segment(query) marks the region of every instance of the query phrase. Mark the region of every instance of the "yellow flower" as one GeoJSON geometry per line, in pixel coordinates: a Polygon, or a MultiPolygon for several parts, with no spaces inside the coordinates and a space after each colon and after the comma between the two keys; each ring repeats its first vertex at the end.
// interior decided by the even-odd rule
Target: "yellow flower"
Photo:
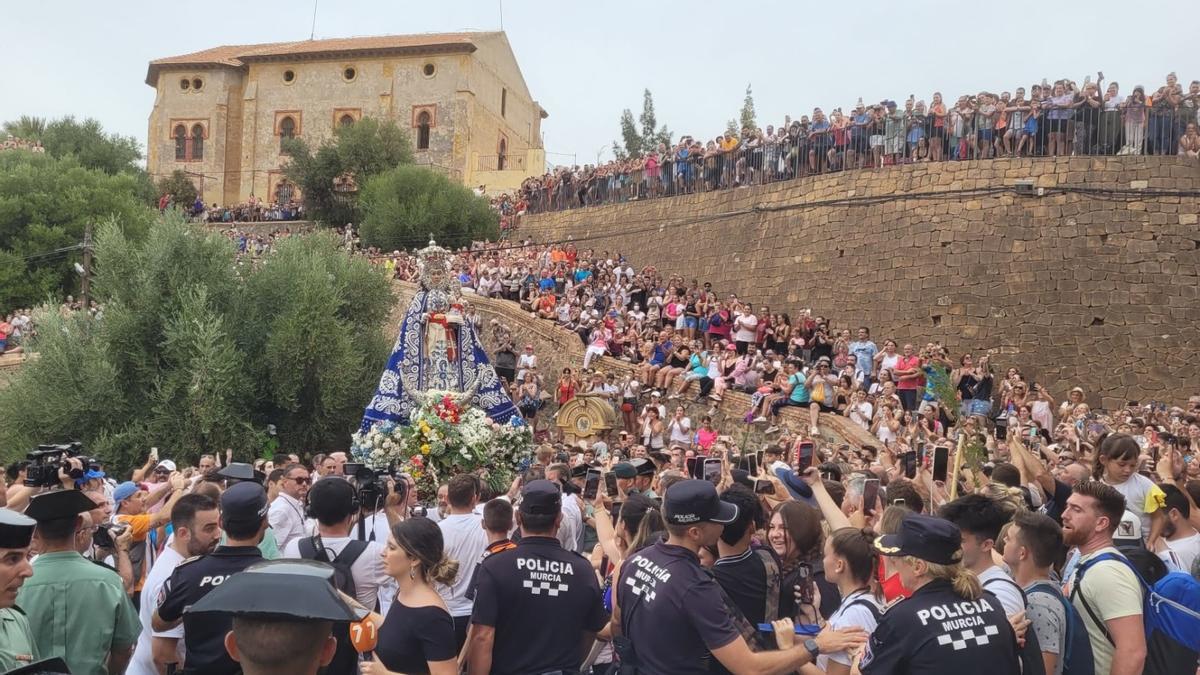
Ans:
{"type": "Polygon", "coordinates": [[[422,454],[427,455],[429,454],[431,450],[431,446],[428,444],[422,444],[420,449],[422,454]]]}

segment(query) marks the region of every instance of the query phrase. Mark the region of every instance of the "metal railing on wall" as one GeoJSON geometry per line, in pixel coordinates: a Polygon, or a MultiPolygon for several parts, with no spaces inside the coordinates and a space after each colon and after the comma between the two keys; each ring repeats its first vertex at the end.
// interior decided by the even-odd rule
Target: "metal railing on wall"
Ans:
{"type": "Polygon", "coordinates": [[[918,163],[1027,157],[1147,155],[1200,157],[1200,93],[1182,95],[1177,106],[1164,99],[1157,103],[1136,94],[1119,101],[1101,96],[1054,95],[1037,104],[1011,97],[965,98],[952,106],[886,102],[844,113],[835,109],[828,118],[816,112],[811,120],[806,116],[777,132],[744,129],[736,140],[722,136],[704,143],[686,137],[676,147],[629,160],[559,171],[527,180],[518,197],[532,213],[706,192],[792,180],[807,176],[918,163]]]}
{"type": "Polygon", "coordinates": [[[475,170],[480,171],[496,171],[515,170],[524,171],[525,167],[525,156],[503,155],[482,155],[477,157],[475,170]]]}

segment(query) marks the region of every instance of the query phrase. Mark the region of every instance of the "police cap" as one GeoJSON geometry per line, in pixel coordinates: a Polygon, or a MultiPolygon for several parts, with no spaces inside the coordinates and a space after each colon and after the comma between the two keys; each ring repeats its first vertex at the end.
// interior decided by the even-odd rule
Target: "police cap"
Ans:
{"type": "Polygon", "coordinates": [[[305,620],[344,622],[357,620],[356,615],[339,596],[328,580],[315,575],[261,570],[234,574],[186,610],[185,614],[217,613],[266,619],[305,620]]]}
{"type": "Polygon", "coordinates": [[[244,523],[260,521],[267,513],[269,506],[265,489],[260,485],[253,482],[240,482],[226,489],[220,498],[221,515],[223,521],[244,523]]]}
{"type": "Polygon", "coordinates": [[[29,547],[36,524],[34,519],[7,508],[0,508],[0,548],[7,549],[17,549],[29,547]]]}
{"type": "Polygon", "coordinates": [[[737,519],[739,508],[734,504],[722,501],[719,497],[715,487],[709,480],[689,479],[672,484],[667,490],[663,500],[663,513],[665,521],[670,524],[688,525],[703,522],[713,522],[723,524],[730,523],[737,519]]]}
{"type": "Polygon", "coordinates": [[[81,513],[97,508],[95,502],[78,490],[58,490],[41,494],[33,497],[26,509],[25,515],[39,522],[72,518],[81,513]]]}
{"type": "Polygon", "coordinates": [[[875,548],[884,556],[911,556],[930,563],[946,565],[957,563],[961,558],[961,534],[959,528],[948,520],[933,516],[918,514],[909,514],[903,520],[897,533],[878,537],[875,541],[875,548]]]}
{"type": "Polygon", "coordinates": [[[613,466],[612,471],[616,476],[617,478],[626,479],[632,479],[636,477],[637,471],[634,465],[628,462],[619,462],[613,466]]]}
{"type": "Polygon", "coordinates": [[[652,476],[655,474],[656,468],[654,464],[650,459],[642,458],[635,458],[629,463],[634,467],[636,476],[652,476]]]}
{"type": "Polygon", "coordinates": [[[215,475],[225,479],[228,482],[232,481],[241,482],[253,482],[261,485],[265,482],[266,476],[263,472],[255,470],[252,465],[245,463],[231,462],[226,466],[217,471],[215,475]]]}
{"type": "Polygon", "coordinates": [[[558,486],[549,480],[539,479],[527,483],[521,490],[521,501],[519,509],[521,513],[532,515],[557,515],[561,509],[561,493],[558,486]]]}

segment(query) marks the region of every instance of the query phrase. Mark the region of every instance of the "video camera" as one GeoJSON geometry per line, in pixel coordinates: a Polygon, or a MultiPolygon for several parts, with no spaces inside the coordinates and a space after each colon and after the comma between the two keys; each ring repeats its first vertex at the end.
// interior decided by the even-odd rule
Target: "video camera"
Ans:
{"type": "Polygon", "coordinates": [[[66,470],[72,479],[77,480],[81,479],[87,470],[100,471],[100,463],[95,459],[82,456],[82,444],[77,441],[71,443],[39,445],[37,449],[27,454],[27,458],[31,463],[26,470],[25,487],[52,487],[60,484],[58,472],[60,468],[66,470]],[[73,468],[68,459],[79,458],[83,468],[73,468]]]}
{"type": "MultiPolygon", "coordinates": [[[[393,478],[393,471],[391,467],[384,469],[372,469],[361,463],[352,463],[348,462],[343,465],[343,476],[355,487],[359,504],[371,510],[376,510],[382,507],[389,493],[388,481],[393,478]]],[[[402,496],[407,487],[407,482],[396,480],[396,489],[402,496]]]]}

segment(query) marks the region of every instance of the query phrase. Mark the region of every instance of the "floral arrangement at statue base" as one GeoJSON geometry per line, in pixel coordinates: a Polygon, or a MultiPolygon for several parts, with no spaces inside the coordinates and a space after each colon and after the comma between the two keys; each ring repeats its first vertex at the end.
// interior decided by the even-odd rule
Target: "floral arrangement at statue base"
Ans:
{"type": "Polygon", "coordinates": [[[439,483],[457,474],[475,472],[501,494],[507,490],[514,475],[528,467],[532,456],[533,430],[517,415],[507,424],[496,423],[477,408],[465,407],[456,402],[457,393],[432,391],[426,393],[419,408],[413,412],[408,426],[385,422],[353,435],[351,450],[356,459],[374,468],[390,467],[393,472],[410,474],[417,483],[419,497],[423,500],[434,500],[439,483]]]}

